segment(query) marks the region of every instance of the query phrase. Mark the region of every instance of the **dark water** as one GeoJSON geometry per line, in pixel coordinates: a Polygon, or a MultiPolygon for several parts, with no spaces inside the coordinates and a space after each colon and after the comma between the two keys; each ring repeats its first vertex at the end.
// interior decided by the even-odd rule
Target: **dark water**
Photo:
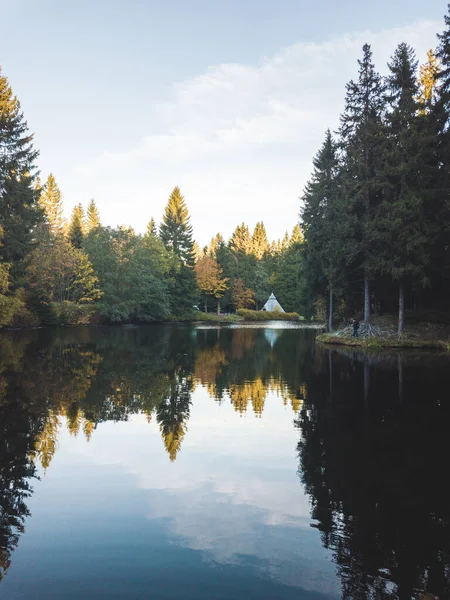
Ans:
{"type": "Polygon", "coordinates": [[[354,352],[325,350],[314,343],[315,332],[292,328],[196,328],[184,326],[89,329],[2,334],[0,338],[0,597],[10,599],[271,599],[398,599],[450,597],[450,496],[449,473],[450,443],[450,359],[446,355],[395,353],[366,357],[354,352]]]}

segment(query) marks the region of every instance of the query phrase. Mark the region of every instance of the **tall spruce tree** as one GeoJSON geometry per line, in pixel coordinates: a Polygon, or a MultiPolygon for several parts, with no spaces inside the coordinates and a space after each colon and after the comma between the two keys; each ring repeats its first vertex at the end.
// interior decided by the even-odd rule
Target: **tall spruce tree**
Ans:
{"type": "Polygon", "coordinates": [[[359,242],[360,265],[364,280],[364,321],[369,324],[371,315],[371,301],[370,284],[373,273],[370,268],[370,261],[373,250],[373,236],[374,216],[381,198],[381,183],[379,177],[380,140],[383,134],[383,121],[386,105],[384,85],[382,79],[375,69],[372,59],[371,45],[365,44],[363,48],[363,58],[358,60],[359,70],[358,81],[350,81],[346,87],[345,109],[341,119],[340,130],[341,142],[344,153],[344,178],[345,194],[351,204],[352,213],[358,217],[360,225],[357,238],[359,242]]]}
{"type": "Polygon", "coordinates": [[[450,171],[448,166],[450,162],[450,5],[448,5],[448,13],[444,18],[446,28],[438,37],[438,44],[436,54],[439,61],[439,71],[436,76],[436,100],[431,104],[430,113],[426,121],[428,126],[430,152],[428,157],[429,175],[427,182],[428,210],[434,225],[432,245],[431,278],[435,297],[442,299],[440,303],[442,308],[446,307],[445,299],[450,292],[450,171]]]}
{"type": "Polygon", "coordinates": [[[94,199],[91,199],[87,209],[85,224],[85,232],[86,234],[93,230],[94,230],[101,226],[101,222],[99,212],[96,205],[94,199]]]}
{"type": "Polygon", "coordinates": [[[184,199],[179,188],[175,187],[169,198],[159,230],[161,239],[167,250],[171,251],[178,258],[178,268],[172,274],[171,298],[172,312],[179,315],[191,310],[196,301],[197,293],[197,287],[194,269],[195,260],[193,239],[189,213],[184,199]]]}
{"type": "Polygon", "coordinates": [[[41,192],[39,199],[39,204],[44,213],[47,222],[50,230],[55,235],[62,235],[64,228],[63,208],[61,192],[52,173],[50,173],[46,183],[41,192]]]}
{"type": "Polygon", "coordinates": [[[342,187],[337,145],[332,136],[330,130],[327,130],[324,143],[313,160],[314,169],[311,179],[307,184],[302,199],[304,204],[301,211],[306,247],[306,269],[311,289],[321,291],[326,289],[329,295],[328,330],[333,328],[333,303],[334,295],[339,291],[346,273],[346,267],[356,252],[352,237],[353,220],[346,209],[342,187]]]}
{"type": "Polygon", "coordinates": [[[423,280],[426,265],[428,260],[427,237],[428,230],[420,172],[422,164],[422,154],[423,146],[419,127],[420,123],[417,82],[417,63],[414,50],[403,42],[397,48],[392,59],[388,64],[390,74],[387,79],[387,98],[390,108],[386,120],[385,148],[383,154],[382,176],[384,183],[383,199],[376,216],[376,235],[379,245],[373,258],[372,271],[379,270],[390,275],[399,285],[399,307],[398,330],[400,336],[404,331],[405,285],[423,280]]]}
{"type": "Polygon", "coordinates": [[[68,232],[68,238],[70,243],[76,248],[81,249],[84,237],[84,211],[83,207],[81,203],[78,203],[73,209],[69,225],[68,232]]]}
{"type": "Polygon", "coordinates": [[[8,81],[2,74],[0,68],[0,225],[3,229],[3,244],[0,248],[0,256],[5,262],[12,263],[12,275],[16,271],[18,262],[22,260],[32,247],[32,233],[36,225],[44,218],[38,204],[39,190],[35,187],[36,173],[36,161],[38,153],[33,146],[33,136],[29,131],[27,123],[24,118],[18,99],[14,96],[8,81]]]}

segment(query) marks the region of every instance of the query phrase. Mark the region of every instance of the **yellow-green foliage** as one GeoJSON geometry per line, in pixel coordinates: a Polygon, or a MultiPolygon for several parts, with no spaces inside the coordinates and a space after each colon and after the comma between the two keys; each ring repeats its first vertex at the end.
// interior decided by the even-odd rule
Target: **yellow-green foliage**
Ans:
{"type": "Polygon", "coordinates": [[[68,325],[88,325],[92,322],[95,312],[95,307],[91,305],[78,303],[67,301],[59,302],[52,303],[52,308],[55,315],[56,324],[63,326],[68,325]]]}
{"type": "Polygon", "coordinates": [[[193,315],[192,319],[195,321],[221,322],[237,322],[242,320],[242,317],[235,315],[218,315],[215,313],[205,313],[200,311],[196,311],[193,315]]]}
{"type": "Polygon", "coordinates": [[[300,317],[298,313],[290,313],[275,311],[257,311],[245,309],[238,309],[237,312],[238,315],[244,318],[245,321],[265,321],[274,320],[295,321],[299,321],[300,317]]]}

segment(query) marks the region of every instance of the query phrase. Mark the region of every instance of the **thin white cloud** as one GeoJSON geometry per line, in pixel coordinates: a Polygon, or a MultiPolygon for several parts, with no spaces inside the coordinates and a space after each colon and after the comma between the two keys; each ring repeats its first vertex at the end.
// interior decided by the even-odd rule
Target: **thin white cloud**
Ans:
{"type": "Polygon", "coordinates": [[[211,67],[204,73],[174,85],[166,103],[148,108],[148,114],[142,117],[142,139],[120,153],[107,151],[88,164],[79,165],[76,172],[81,187],[92,191],[107,221],[112,224],[127,221],[141,232],[151,216],[159,218],[173,185],[180,185],[190,208],[196,236],[202,244],[220,229],[227,236],[238,222],[245,220],[252,226],[258,220],[264,220],[271,237],[279,237],[296,223],[301,191],[310,173],[311,159],[320,145],[327,127],[336,128],[343,105],[346,81],[357,76],[357,63],[364,42],[372,44],[377,68],[385,73],[387,61],[398,43],[405,41],[415,47],[420,60],[424,60],[426,51],[434,45],[441,23],[436,21],[420,21],[404,27],[376,32],[366,31],[328,40],[321,43],[298,43],[282,50],[274,56],[263,58],[258,65],[226,64],[211,67]]]}

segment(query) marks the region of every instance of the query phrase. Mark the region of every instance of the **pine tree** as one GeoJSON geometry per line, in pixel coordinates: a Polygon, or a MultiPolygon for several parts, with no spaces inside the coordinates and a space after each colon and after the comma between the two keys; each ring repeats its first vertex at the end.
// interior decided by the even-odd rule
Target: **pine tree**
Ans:
{"type": "Polygon", "coordinates": [[[224,239],[220,233],[217,233],[215,237],[212,238],[209,245],[207,249],[207,254],[212,258],[216,259],[218,251],[224,247],[225,243],[224,239]]]}
{"type": "Polygon", "coordinates": [[[35,163],[39,153],[33,148],[33,135],[29,133],[28,127],[21,110],[19,102],[13,93],[7,79],[2,74],[0,68],[0,224],[3,228],[3,244],[0,250],[0,258],[9,263],[13,263],[13,276],[17,263],[28,253],[32,246],[32,231],[39,222],[43,220],[43,215],[38,205],[38,199],[39,193],[35,186],[36,176],[36,168],[35,163]]]}
{"type": "Polygon", "coordinates": [[[229,244],[230,249],[236,252],[240,252],[244,254],[251,254],[252,250],[252,240],[248,226],[244,223],[237,226],[230,239],[229,244]]]}
{"type": "Polygon", "coordinates": [[[293,231],[289,242],[290,246],[294,245],[301,244],[304,242],[304,236],[301,228],[299,224],[296,224],[293,229],[293,231]]]}
{"type": "Polygon", "coordinates": [[[175,187],[169,198],[160,228],[160,237],[168,251],[173,252],[179,263],[178,268],[172,271],[171,299],[172,313],[179,315],[191,310],[196,301],[197,289],[194,267],[195,262],[194,245],[188,210],[184,199],[179,188],[175,187]]]}
{"type": "Polygon", "coordinates": [[[380,201],[381,189],[378,172],[379,143],[382,136],[382,122],[385,110],[385,96],[383,83],[372,62],[372,50],[366,43],[363,47],[363,58],[359,61],[359,76],[357,82],[351,81],[346,85],[346,96],[344,113],[341,117],[340,133],[345,162],[345,192],[352,205],[352,212],[357,215],[360,222],[359,240],[360,262],[364,278],[364,321],[369,324],[371,315],[370,294],[370,280],[372,275],[369,264],[369,259],[372,254],[372,228],[374,224],[374,213],[380,201]]]}
{"type": "Polygon", "coordinates": [[[64,229],[63,206],[62,201],[61,192],[52,173],[51,172],[39,197],[39,205],[43,211],[51,232],[55,235],[61,235],[64,229]]]}
{"type": "Polygon", "coordinates": [[[175,187],[170,196],[168,201],[160,228],[160,237],[167,249],[173,251],[176,256],[181,260],[184,265],[194,267],[192,227],[190,224],[190,219],[187,207],[179,188],[175,187]]]}
{"type": "Polygon", "coordinates": [[[96,205],[94,199],[91,199],[90,203],[89,203],[86,215],[85,232],[86,234],[93,230],[94,230],[101,226],[100,216],[96,205]]]}
{"type": "Polygon", "coordinates": [[[152,217],[149,222],[147,228],[147,233],[148,235],[157,236],[157,229],[155,221],[153,217],[152,217]]]}
{"type": "Polygon", "coordinates": [[[420,176],[422,149],[422,142],[419,132],[417,81],[416,75],[417,65],[414,50],[403,42],[397,48],[392,59],[388,64],[390,74],[387,80],[387,97],[390,108],[387,118],[387,126],[382,176],[385,183],[383,200],[378,209],[376,220],[376,235],[380,245],[371,268],[390,275],[399,284],[399,310],[398,331],[399,335],[403,334],[405,301],[404,290],[405,284],[423,279],[425,266],[428,260],[427,243],[427,227],[420,176]]]}
{"type": "Polygon", "coordinates": [[[84,235],[84,210],[81,203],[76,205],[73,209],[70,221],[68,231],[68,238],[71,244],[76,248],[81,248],[83,243],[84,235]]]}
{"type": "Polygon", "coordinates": [[[305,235],[307,276],[310,289],[322,292],[328,289],[329,297],[329,307],[328,328],[332,330],[333,316],[333,302],[334,296],[341,286],[346,272],[346,266],[352,261],[355,251],[352,241],[352,229],[353,221],[348,213],[342,188],[341,176],[337,144],[333,139],[330,130],[327,130],[324,143],[313,161],[314,169],[311,179],[307,184],[302,199],[304,204],[301,213],[305,235]]]}
{"type": "Polygon", "coordinates": [[[256,224],[252,237],[251,243],[252,247],[252,252],[256,257],[258,259],[262,259],[265,254],[269,251],[269,243],[266,232],[265,227],[262,221],[256,224]]]}

